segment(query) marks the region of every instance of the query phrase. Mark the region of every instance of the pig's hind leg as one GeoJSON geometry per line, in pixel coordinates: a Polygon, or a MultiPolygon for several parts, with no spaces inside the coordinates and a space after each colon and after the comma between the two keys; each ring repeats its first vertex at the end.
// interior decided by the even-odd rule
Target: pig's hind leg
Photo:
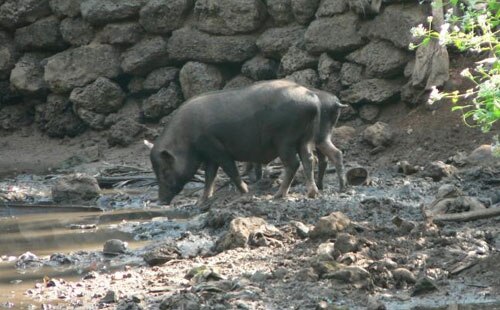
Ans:
{"type": "Polygon", "coordinates": [[[318,163],[318,170],[317,185],[320,190],[322,190],[324,186],[323,185],[323,181],[327,166],[328,163],[326,158],[324,154],[320,151],[318,149],[317,153],[318,163]]]}
{"type": "Polygon", "coordinates": [[[310,199],[316,197],[318,193],[318,189],[315,183],[314,178],[314,168],[315,158],[312,149],[312,143],[304,142],[300,147],[300,152],[299,152],[306,180],[308,191],[307,195],[310,199]]]}
{"type": "Polygon", "coordinates": [[[202,203],[212,197],[214,191],[214,187],[215,183],[214,183],[219,165],[212,161],[207,161],[205,165],[205,186],[203,195],[200,202],[202,203]]]}
{"type": "Polygon", "coordinates": [[[282,198],[287,196],[292,182],[300,163],[297,157],[297,150],[295,144],[290,146],[282,146],[279,152],[279,156],[284,166],[285,174],[282,182],[278,191],[274,196],[274,198],[282,198]]]}
{"type": "Polygon", "coordinates": [[[327,140],[317,145],[317,147],[321,153],[328,157],[329,160],[332,161],[335,166],[337,173],[339,181],[339,185],[340,191],[345,190],[345,185],[346,183],[344,173],[343,157],[342,152],[333,145],[331,141],[327,140]]]}

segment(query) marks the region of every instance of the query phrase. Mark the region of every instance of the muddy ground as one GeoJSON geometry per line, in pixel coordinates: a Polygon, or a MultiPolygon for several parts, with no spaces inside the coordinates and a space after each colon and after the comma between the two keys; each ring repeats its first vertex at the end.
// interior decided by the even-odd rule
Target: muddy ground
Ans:
{"type": "MultiPolygon", "coordinates": [[[[438,189],[447,190],[451,203],[436,213],[457,213],[469,211],[476,206],[455,201],[469,197],[486,209],[497,208],[500,188],[500,166],[498,160],[469,162],[465,158],[480,145],[491,142],[497,126],[489,135],[464,126],[458,114],[449,112],[449,106],[445,104],[434,111],[423,106],[412,109],[395,104],[384,109],[379,120],[389,123],[395,134],[394,144],[376,153],[359,135],[367,125],[358,120],[341,123],[356,128],[356,136],[341,145],[347,168],[362,166],[370,172],[368,184],[349,187],[345,193],[339,193],[335,173],[330,170],[319,198],[306,199],[301,175],[297,179],[287,200],[273,200],[272,195],[279,186],[279,166],[271,165],[266,171],[264,180],[250,185],[250,194],[240,196],[223,175],[219,174],[216,196],[205,205],[197,206],[196,201],[203,183],[191,182],[170,206],[155,206],[156,187],[149,178],[139,182],[126,182],[105,190],[95,204],[105,212],[65,212],[53,208],[39,214],[26,215],[18,208],[3,209],[0,225],[4,228],[0,264],[1,289],[0,308],[27,309],[278,309],[429,309],[491,309],[500,308],[500,216],[464,222],[434,222],[423,214],[435,210],[438,189]],[[234,248],[233,241],[223,242],[233,219],[259,217],[267,223],[245,239],[246,245],[234,248]],[[351,222],[343,226],[333,220],[335,228],[315,235],[312,231],[321,218],[340,211],[351,222]],[[426,165],[438,160],[452,164],[457,170],[438,181],[426,174],[426,165]],[[38,228],[13,242],[7,242],[11,223],[22,234],[20,223],[26,218],[38,228]],[[103,243],[110,238],[129,242],[128,248],[116,255],[103,254],[103,243]],[[398,163],[404,160],[418,167],[415,174],[407,175],[398,170],[398,163]],[[29,251],[36,256],[20,255],[29,251]],[[77,236],[71,240],[59,236],[77,236]]],[[[103,135],[93,132],[68,140],[48,139],[33,127],[12,133],[2,133],[0,139],[0,202],[51,202],[50,189],[59,176],[77,171],[97,176],[116,175],[120,169],[132,175],[151,176],[147,150],[140,139],[128,148],[109,148],[103,135]]]]}

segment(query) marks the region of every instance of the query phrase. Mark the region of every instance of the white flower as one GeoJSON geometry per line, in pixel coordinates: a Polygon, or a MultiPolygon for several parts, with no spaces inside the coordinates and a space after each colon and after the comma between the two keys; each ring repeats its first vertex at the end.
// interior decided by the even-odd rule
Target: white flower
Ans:
{"type": "Polygon", "coordinates": [[[441,28],[439,35],[439,43],[440,45],[444,45],[447,43],[448,39],[448,32],[450,25],[449,23],[446,23],[442,25],[441,28]]]}
{"type": "Polygon", "coordinates": [[[416,27],[412,27],[410,31],[413,37],[421,37],[426,35],[427,31],[422,24],[420,24],[416,27]]]}
{"type": "Polygon", "coordinates": [[[465,68],[465,69],[461,71],[460,75],[464,77],[468,77],[472,75],[471,74],[469,68],[465,68]]]}
{"type": "Polygon", "coordinates": [[[428,104],[431,105],[435,102],[443,98],[445,96],[435,87],[437,86],[432,86],[431,92],[430,92],[428,100],[428,104]]]}
{"type": "Polygon", "coordinates": [[[428,16],[427,18],[427,22],[430,23],[432,23],[433,19],[433,16],[428,16]]]}

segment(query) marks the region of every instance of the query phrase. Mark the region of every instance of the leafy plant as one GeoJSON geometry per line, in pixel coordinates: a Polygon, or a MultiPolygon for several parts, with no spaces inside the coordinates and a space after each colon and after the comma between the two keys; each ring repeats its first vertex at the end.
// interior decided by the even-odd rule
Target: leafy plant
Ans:
{"type": "Polygon", "coordinates": [[[448,10],[445,16],[445,21],[439,32],[432,29],[433,17],[428,17],[428,28],[420,25],[411,29],[413,36],[423,38],[419,45],[410,44],[410,49],[427,44],[433,39],[437,39],[441,45],[452,45],[461,51],[469,51],[478,53],[485,58],[475,63],[475,68],[468,68],[462,71],[461,75],[473,82],[474,86],[463,93],[457,90],[450,92],[444,92],[434,87],[431,92],[429,98],[430,104],[443,98],[450,98],[455,105],[451,111],[462,111],[464,122],[469,126],[479,126],[483,132],[488,132],[494,123],[500,119],[500,11],[500,2],[496,0],[468,0],[466,5],[458,0],[449,0],[452,6],[460,8],[463,14],[459,16],[453,13],[453,9],[448,10]],[[460,99],[472,99],[466,101],[460,99]],[[471,118],[474,123],[470,123],[471,118]]]}

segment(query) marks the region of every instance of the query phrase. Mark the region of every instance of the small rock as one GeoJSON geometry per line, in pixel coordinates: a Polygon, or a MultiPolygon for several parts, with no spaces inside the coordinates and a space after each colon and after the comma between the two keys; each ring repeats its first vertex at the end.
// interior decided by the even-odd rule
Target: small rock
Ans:
{"type": "Polygon", "coordinates": [[[200,310],[202,301],[200,299],[196,294],[189,292],[184,292],[172,295],[167,295],[167,297],[163,299],[159,306],[160,310],[178,309],[189,310],[200,310]]]}
{"type": "Polygon", "coordinates": [[[224,82],[224,78],[220,70],[214,65],[190,61],[185,64],[180,71],[179,75],[179,79],[184,98],[188,99],[206,92],[222,89],[224,82]]]}
{"type": "Polygon", "coordinates": [[[383,147],[387,146],[391,144],[393,140],[393,133],[391,129],[388,124],[381,122],[376,122],[375,124],[368,127],[364,130],[362,134],[362,138],[373,146],[376,147],[383,147]]]}
{"type": "Polygon", "coordinates": [[[364,104],[359,110],[359,115],[362,120],[368,122],[368,123],[372,123],[376,120],[379,115],[381,109],[377,106],[372,104],[364,104]]]}
{"type": "Polygon", "coordinates": [[[500,160],[500,159],[493,156],[492,147],[491,145],[485,144],[487,145],[482,145],[478,147],[474,150],[468,155],[467,160],[469,163],[476,164],[480,164],[496,160],[500,160]]]}
{"type": "Polygon", "coordinates": [[[109,131],[107,140],[110,146],[114,146],[117,145],[122,146],[126,146],[132,143],[137,135],[145,128],[142,125],[135,121],[131,119],[122,119],[112,126],[109,131]]]}
{"type": "Polygon", "coordinates": [[[258,55],[244,63],[241,69],[241,73],[246,76],[254,80],[265,80],[272,79],[276,78],[277,73],[279,64],[275,60],[258,55]]]}
{"type": "Polygon", "coordinates": [[[359,242],[357,238],[349,234],[345,233],[339,233],[335,242],[334,247],[334,253],[337,254],[343,254],[351,252],[357,252],[359,248],[359,242]]]}
{"type": "Polygon", "coordinates": [[[335,244],[332,242],[324,242],[326,243],[321,243],[316,251],[317,255],[322,259],[333,259],[334,248],[335,244]]]}
{"type": "Polygon", "coordinates": [[[398,163],[398,172],[401,172],[405,174],[406,175],[410,175],[415,173],[418,172],[418,167],[414,165],[411,165],[408,161],[404,160],[398,163]]]}
{"type": "Polygon", "coordinates": [[[321,217],[314,228],[310,233],[310,238],[325,238],[336,237],[338,233],[344,231],[349,227],[351,223],[348,217],[346,217],[343,213],[339,212],[334,212],[329,215],[324,217],[321,217]]]}
{"type": "Polygon", "coordinates": [[[276,279],[280,280],[284,278],[288,275],[289,271],[288,269],[283,267],[280,267],[278,268],[272,272],[272,276],[276,279]]]}
{"type": "Polygon", "coordinates": [[[66,255],[61,253],[55,253],[50,256],[50,261],[60,265],[65,265],[73,263],[72,259],[66,255]]]}
{"type": "Polygon", "coordinates": [[[452,175],[457,172],[457,168],[451,165],[445,164],[444,162],[440,161],[434,161],[427,165],[424,170],[423,176],[427,177],[431,177],[436,182],[441,180],[442,178],[451,176],[452,175]]]}
{"type": "Polygon", "coordinates": [[[411,295],[412,296],[417,296],[432,292],[438,290],[438,288],[434,281],[427,277],[422,277],[424,278],[421,278],[416,282],[415,287],[411,295]]]}
{"type": "Polygon", "coordinates": [[[118,239],[111,239],[107,241],[106,241],[103,247],[103,252],[104,254],[115,255],[121,254],[126,252],[128,244],[118,239]]]}
{"type": "Polygon", "coordinates": [[[261,283],[267,281],[271,276],[268,274],[261,271],[257,271],[251,276],[250,280],[254,282],[261,283]]]}
{"type": "Polygon", "coordinates": [[[415,227],[417,225],[413,222],[409,221],[403,219],[398,216],[397,216],[392,219],[392,223],[398,227],[403,234],[407,234],[411,232],[415,227]]]}
{"type": "Polygon", "coordinates": [[[63,176],[57,180],[52,189],[52,198],[55,203],[71,203],[91,201],[100,196],[100,189],[96,178],[83,174],[78,173],[78,174],[63,176]]]}
{"type": "Polygon", "coordinates": [[[24,253],[18,257],[15,263],[16,268],[22,268],[20,269],[31,268],[35,268],[39,267],[43,265],[43,262],[34,254],[28,251],[24,253]]]}
{"type": "Polygon", "coordinates": [[[305,268],[298,271],[295,277],[297,281],[304,282],[313,282],[318,281],[319,277],[318,275],[313,268],[305,268]]]}
{"type": "Polygon", "coordinates": [[[306,225],[301,222],[297,221],[291,221],[290,224],[295,230],[297,234],[300,238],[307,238],[309,234],[310,230],[310,228],[306,225]]]}
{"type": "Polygon", "coordinates": [[[330,278],[336,280],[340,283],[353,285],[357,288],[369,288],[373,286],[370,273],[365,269],[361,267],[355,266],[348,266],[340,269],[331,273],[324,275],[324,278],[330,278]]]}
{"type": "Polygon", "coordinates": [[[154,266],[161,265],[171,260],[180,258],[180,253],[178,249],[172,246],[162,246],[154,248],[150,251],[146,252],[142,257],[149,266],[154,266]]]}
{"type": "Polygon", "coordinates": [[[438,189],[438,191],[436,197],[437,199],[444,198],[452,198],[460,196],[464,195],[463,194],[457,187],[451,184],[442,184],[438,189]]]}
{"type": "Polygon", "coordinates": [[[392,273],[393,278],[396,282],[401,283],[414,284],[418,281],[417,280],[414,274],[409,270],[405,268],[398,268],[392,271],[392,273]]]}
{"type": "Polygon", "coordinates": [[[117,301],[117,297],[115,292],[112,290],[108,290],[106,294],[100,301],[102,303],[108,304],[111,303],[115,303],[117,301]]]}
{"type": "Polygon", "coordinates": [[[372,297],[369,297],[367,305],[367,310],[385,310],[387,309],[385,305],[379,300],[376,299],[372,297]]]}

